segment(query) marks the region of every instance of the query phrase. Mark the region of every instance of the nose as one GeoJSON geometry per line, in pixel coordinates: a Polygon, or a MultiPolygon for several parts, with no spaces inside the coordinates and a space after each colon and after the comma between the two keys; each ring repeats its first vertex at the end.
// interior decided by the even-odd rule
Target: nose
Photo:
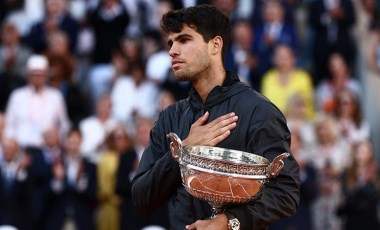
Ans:
{"type": "Polygon", "coordinates": [[[175,44],[174,44],[170,47],[169,51],[170,52],[168,52],[171,57],[174,57],[179,55],[178,46],[177,48],[175,44]]]}

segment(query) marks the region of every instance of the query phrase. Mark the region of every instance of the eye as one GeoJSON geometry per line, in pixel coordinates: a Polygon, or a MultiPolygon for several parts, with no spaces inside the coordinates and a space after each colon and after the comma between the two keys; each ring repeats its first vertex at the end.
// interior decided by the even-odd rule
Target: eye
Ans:
{"type": "Polygon", "coordinates": [[[180,43],[185,43],[189,41],[191,39],[185,38],[181,38],[180,41],[180,43]]]}

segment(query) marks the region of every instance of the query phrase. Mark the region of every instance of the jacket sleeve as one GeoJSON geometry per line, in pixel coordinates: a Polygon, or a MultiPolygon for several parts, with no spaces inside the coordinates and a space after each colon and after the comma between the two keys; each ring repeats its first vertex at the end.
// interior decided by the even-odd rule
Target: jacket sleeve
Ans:
{"type": "Polygon", "coordinates": [[[171,155],[169,148],[169,142],[166,137],[165,123],[168,124],[168,117],[166,117],[164,113],[161,113],[156,123],[152,129],[150,135],[150,142],[144,152],[135,177],[132,181],[132,196],[133,202],[138,211],[144,214],[147,214],[153,212],[163,204],[168,201],[171,196],[177,191],[177,189],[181,184],[181,177],[178,163],[171,155]]]}
{"type": "MultiPolygon", "coordinates": [[[[299,201],[300,180],[299,175],[299,167],[293,155],[284,160],[284,167],[278,176],[268,181],[265,185],[261,193],[255,201],[243,206],[238,206],[227,211],[238,218],[241,223],[241,229],[265,229],[271,223],[273,223],[283,218],[288,217],[294,214],[297,208],[299,201]]],[[[251,152],[256,153],[263,156],[271,161],[278,155],[284,152],[290,152],[290,133],[286,124],[285,118],[281,115],[273,117],[266,115],[264,120],[258,121],[251,123],[248,136],[248,144],[251,152]]]]}

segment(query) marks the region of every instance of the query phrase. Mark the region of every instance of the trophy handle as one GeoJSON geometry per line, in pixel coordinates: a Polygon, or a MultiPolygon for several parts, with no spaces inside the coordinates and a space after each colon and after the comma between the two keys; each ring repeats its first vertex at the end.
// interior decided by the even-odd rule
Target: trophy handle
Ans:
{"type": "Polygon", "coordinates": [[[274,160],[270,163],[266,169],[266,172],[268,179],[276,177],[279,173],[283,167],[284,165],[283,159],[289,157],[290,155],[291,154],[284,152],[286,153],[283,153],[274,158],[274,160]]]}
{"type": "Polygon", "coordinates": [[[178,135],[172,132],[170,132],[167,136],[167,138],[171,141],[170,144],[170,148],[173,158],[177,160],[179,159],[183,146],[181,139],[178,136],[178,135]]]}

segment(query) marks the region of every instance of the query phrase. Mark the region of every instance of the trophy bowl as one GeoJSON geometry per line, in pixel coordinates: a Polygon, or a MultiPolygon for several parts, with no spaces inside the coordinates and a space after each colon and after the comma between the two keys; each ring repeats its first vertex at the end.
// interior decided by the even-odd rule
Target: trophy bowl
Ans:
{"type": "Polygon", "coordinates": [[[212,207],[212,217],[224,211],[224,208],[230,205],[247,203],[257,198],[265,183],[270,179],[276,177],[283,167],[285,163],[281,160],[288,157],[290,153],[283,153],[279,155],[271,162],[267,159],[258,155],[246,152],[224,148],[205,146],[183,146],[181,139],[174,133],[172,132],[167,135],[171,142],[170,147],[173,157],[179,162],[182,181],[185,188],[192,196],[207,201],[212,207]]]}

